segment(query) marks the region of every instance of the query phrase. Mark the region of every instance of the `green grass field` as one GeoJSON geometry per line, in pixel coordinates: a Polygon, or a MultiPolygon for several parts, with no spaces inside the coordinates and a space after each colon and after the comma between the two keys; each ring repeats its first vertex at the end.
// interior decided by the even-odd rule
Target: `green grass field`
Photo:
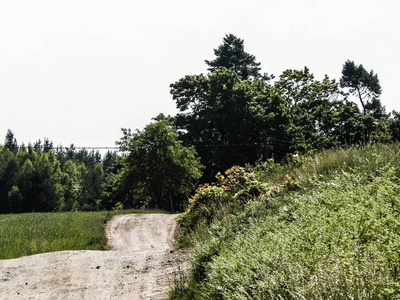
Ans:
{"type": "Polygon", "coordinates": [[[0,215],[0,259],[7,259],[47,252],[61,251],[66,250],[104,250],[107,242],[104,230],[104,224],[115,215],[129,213],[150,213],[155,211],[132,210],[127,211],[117,211],[109,212],[105,211],[91,212],[42,213],[0,215]]]}

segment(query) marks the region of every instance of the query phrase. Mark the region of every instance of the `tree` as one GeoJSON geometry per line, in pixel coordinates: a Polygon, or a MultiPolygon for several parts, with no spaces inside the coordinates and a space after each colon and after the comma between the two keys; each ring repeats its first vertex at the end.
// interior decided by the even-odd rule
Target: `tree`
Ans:
{"type": "Polygon", "coordinates": [[[346,146],[359,143],[363,141],[363,136],[362,119],[361,121],[362,114],[360,111],[359,106],[355,103],[346,99],[341,102],[337,102],[334,106],[333,115],[334,124],[333,131],[331,135],[335,140],[335,145],[340,146],[346,146]]]}
{"type": "Polygon", "coordinates": [[[88,166],[82,163],[79,165],[79,169],[82,179],[82,187],[81,196],[79,200],[81,209],[86,210],[95,210],[100,207],[100,202],[101,198],[104,179],[104,172],[101,164],[99,163],[92,165],[88,166]]]}
{"type": "Polygon", "coordinates": [[[392,134],[392,139],[395,141],[400,141],[400,112],[393,110],[392,113],[392,118],[389,120],[390,124],[390,130],[392,134]]]}
{"type": "Polygon", "coordinates": [[[124,193],[124,198],[121,202],[130,204],[137,207],[144,205],[155,208],[174,210],[178,203],[174,204],[172,198],[181,195],[186,195],[193,191],[201,174],[202,167],[193,147],[186,147],[182,146],[182,142],[177,139],[177,134],[176,130],[168,119],[162,116],[158,116],[156,121],[146,126],[142,132],[137,130],[134,134],[129,130],[123,130],[124,136],[119,144],[121,148],[129,152],[123,161],[123,166],[120,172],[116,183],[124,193]]]}
{"type": "Polygon", "coordinates": [[[286,139],[285,125],[288,117],[282,98],[270,91],[271,87],[264,78],[258,78],[251,80],[243,80],[234,70],[223,68],[214,71],[206,76],[202,75],[187,76],[171,85],[171,92],[178,108],[181,112],[176,117],[176,125],[185,144],[194,146],[202,159],[202,163],[207,166],[204,179],[209,180],[219,171],[223,171],[235,165],[243,165],[247,163],[254,163],[263,156],[263,150],[268,138],[286,139]]]}
{"type": "Polygon", "coordinates": [[[381,105],[377,103],[377,99],[380,95],[382,91],[377,74],[374,74],[373,70],[369,71],[371,72],[366,71],[363,65],[355,65],[354,61],[347,60],[343,66],[342,72],[342,76],[340,80],[340,84],[341,88],[349,88],[349,92],[355,96],[357,96],[363,109],[364,116],[368,111],[368,109],[379,107],[377,108],[381,108],[381,105]]]}
{"type": "Polygon", "coordinates": [[[64,200],[64,190],[62,186],[62,173],[58,159],[52,151],[47,152],[31,150],[27,153],[19,152],[18,155],[20,166],[17,179],[19,190],[24,200],[24,207],[23,211],[35,211],[42,212],[57,211],[64,200]]]}
{"type": "Polygon", "coordinates": [[[353,61],[348,60],[344,65],[342,71],[342,76],[340,80],[340,86],[343,88],[349,88],[350,93],[358,98],[363,110],[363,115],[359,117],[363,143],[364,142],[381,141],[388,141],[392,139],[391,127],[390,114],[386,113],[385,108],[378,97],[380,96],[382,91],[377,74],[372,70],[368,72],[361,64],[357,66],[353,61]]]}
{"type": "Polygon", "coordinates": [[[12,187],[17,185],[16,179],[18,172],[18,164],[15,152],[10,151],[10,148],[0,147],[0,213],[10,213],[12,208],[9,202],[9,192],[11,191],[12,187]]]}
{"type": "Polygon", "coordinates": [[[77,164],[71,160],[69,160],[64,163],[62,170],[62,176],[61,183],[64,190],[64,201],[60,205],[58,209],[61,211],[73,211],[81,209],[79,201],[81,198],[83,186],[83,182],[82,175],[79,168],[77,164]]]}
{"type": "Polygon", "coordinates": [[[9,129],[7,132],[5,139],[4,146],[6,148],[13,152],[16,152],[18,149],[18,144],[13,132],[9,129]]]}
{"type": "Polygon", "coordinates": [[[336,138],[333,134],[335,129],[335,112],[343,103],[337,100],[339,93],[338,84],[327,76],[321,81],[315,80],[314,76],[306,66],[303,70],[288,70],[284,71],[274,86],[285,100],[288,110],[290,116],[290,120],[287,124],[289,133],[293,140],[293,145],[292,150],[308,151],[308,150],[332,147],[335,143],[336,138]]]}
{"type": "Polygon", "coordinates": [[[244,51],[244,40],[241,39],[232,34],[227,34],[223,39],[223,44],[216,49],[214,49],[215,59],[211,61],[205,60],[205,63],[211,68],[207,69],[211,72],[222,69],[222,68],[233,69],[242,79],[246,79],[260,77],[261,75],[259,71],[261,70],[260,63],[255,62],[255,56],[248,53],[244,51]]]}
{"type": "Polygon", "coordinates": [[[40,139],[34,143],[33,148],[37,151],[50,152],[48,151],[54,150],[53,143],[53,142],[46,138],[45,138],[43,143],[42,145],[42,141],[40,139]]]}

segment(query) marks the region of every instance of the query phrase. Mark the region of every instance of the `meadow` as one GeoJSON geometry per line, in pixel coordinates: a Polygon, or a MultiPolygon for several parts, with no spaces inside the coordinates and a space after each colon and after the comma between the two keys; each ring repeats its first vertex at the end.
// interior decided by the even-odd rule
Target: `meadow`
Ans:
{"type": "Polygon", "coordinates": [[[222,184],[199,189],[187,211],[180,219],[184,241],[194,247],[190,272],[178,280],[175,289],[170,293],[171,299],[400,299],[400,144],[381,144],[338,150],[323,151],[311,157],[293,156],[291,162],[284,166],[269,163],[243,172],[234,178],[229,174],[220,174],[222,184]]]}
{"type": "Polygon", "coordinates": [[[151,213],[157,211],[129,210],[114,211],[78,212],[48,213],[32,213],[0,215],[0,259],[4,259],[17,258],[23,256],[49,252],[68,250],[105,250],[107,242],[104,229],[105,223],[111,219],[114,215],[130,213],[151,213]]]}

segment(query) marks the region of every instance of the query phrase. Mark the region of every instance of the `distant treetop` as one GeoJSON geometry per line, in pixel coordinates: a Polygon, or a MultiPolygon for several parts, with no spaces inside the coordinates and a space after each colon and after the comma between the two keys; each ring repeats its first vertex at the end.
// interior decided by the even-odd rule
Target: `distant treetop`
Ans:
{"type": "Polygon", "coordinates": [[[340,86],[343,88],[349,88],[349,92],[353,95],[358,97],[362,106],[364,114],[366,114],[369,107],[375,103],[377,103],[377,99],[381,94],[382,91],[377,74],[375,74],[372,69],[369,73],[362,65],[363,64],[357,65],[353,61],[347,60],[343,66],[342,72],[342,76],[340,80],[340,86]]]}
{"type": "Polygon", "coordinates": [[[216,49],[214,49],[215,59],[211,61],[205,60],[205,63],[209,66],[208,70],[212,72],[219,69],[225,68],[229,69],[233,69],[242,79],[256,78],[261,76],[260,72],[261,68],[259,63],[255,61],[255,56],[248,53],[244,51],[244,40],[239,38],[232,34],[227,34],[223,39],[223,44],[216,49]]]}

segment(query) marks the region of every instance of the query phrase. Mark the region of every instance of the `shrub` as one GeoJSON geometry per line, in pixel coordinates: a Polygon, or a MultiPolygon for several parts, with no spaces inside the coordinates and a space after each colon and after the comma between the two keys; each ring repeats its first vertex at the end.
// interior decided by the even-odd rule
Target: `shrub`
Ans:
{"type": "Polygon", "coordinates": [[[190,239],[186,236],[199,227],[206,227],[216,220],[220,219],[227,215],[241,210],[250,200],[253,201],[263,193],[268,191],[268,186],[257,181],[254,173],[247,171],[244,167],[234,166],[222,174],[219,172],[216,176],[216,183],[201,185],[196,191],[194,196],[189,199],[189,203],[187,211],[177,220],[182,230],[180,240],[181,246],[185,246],[190,239]]]}

